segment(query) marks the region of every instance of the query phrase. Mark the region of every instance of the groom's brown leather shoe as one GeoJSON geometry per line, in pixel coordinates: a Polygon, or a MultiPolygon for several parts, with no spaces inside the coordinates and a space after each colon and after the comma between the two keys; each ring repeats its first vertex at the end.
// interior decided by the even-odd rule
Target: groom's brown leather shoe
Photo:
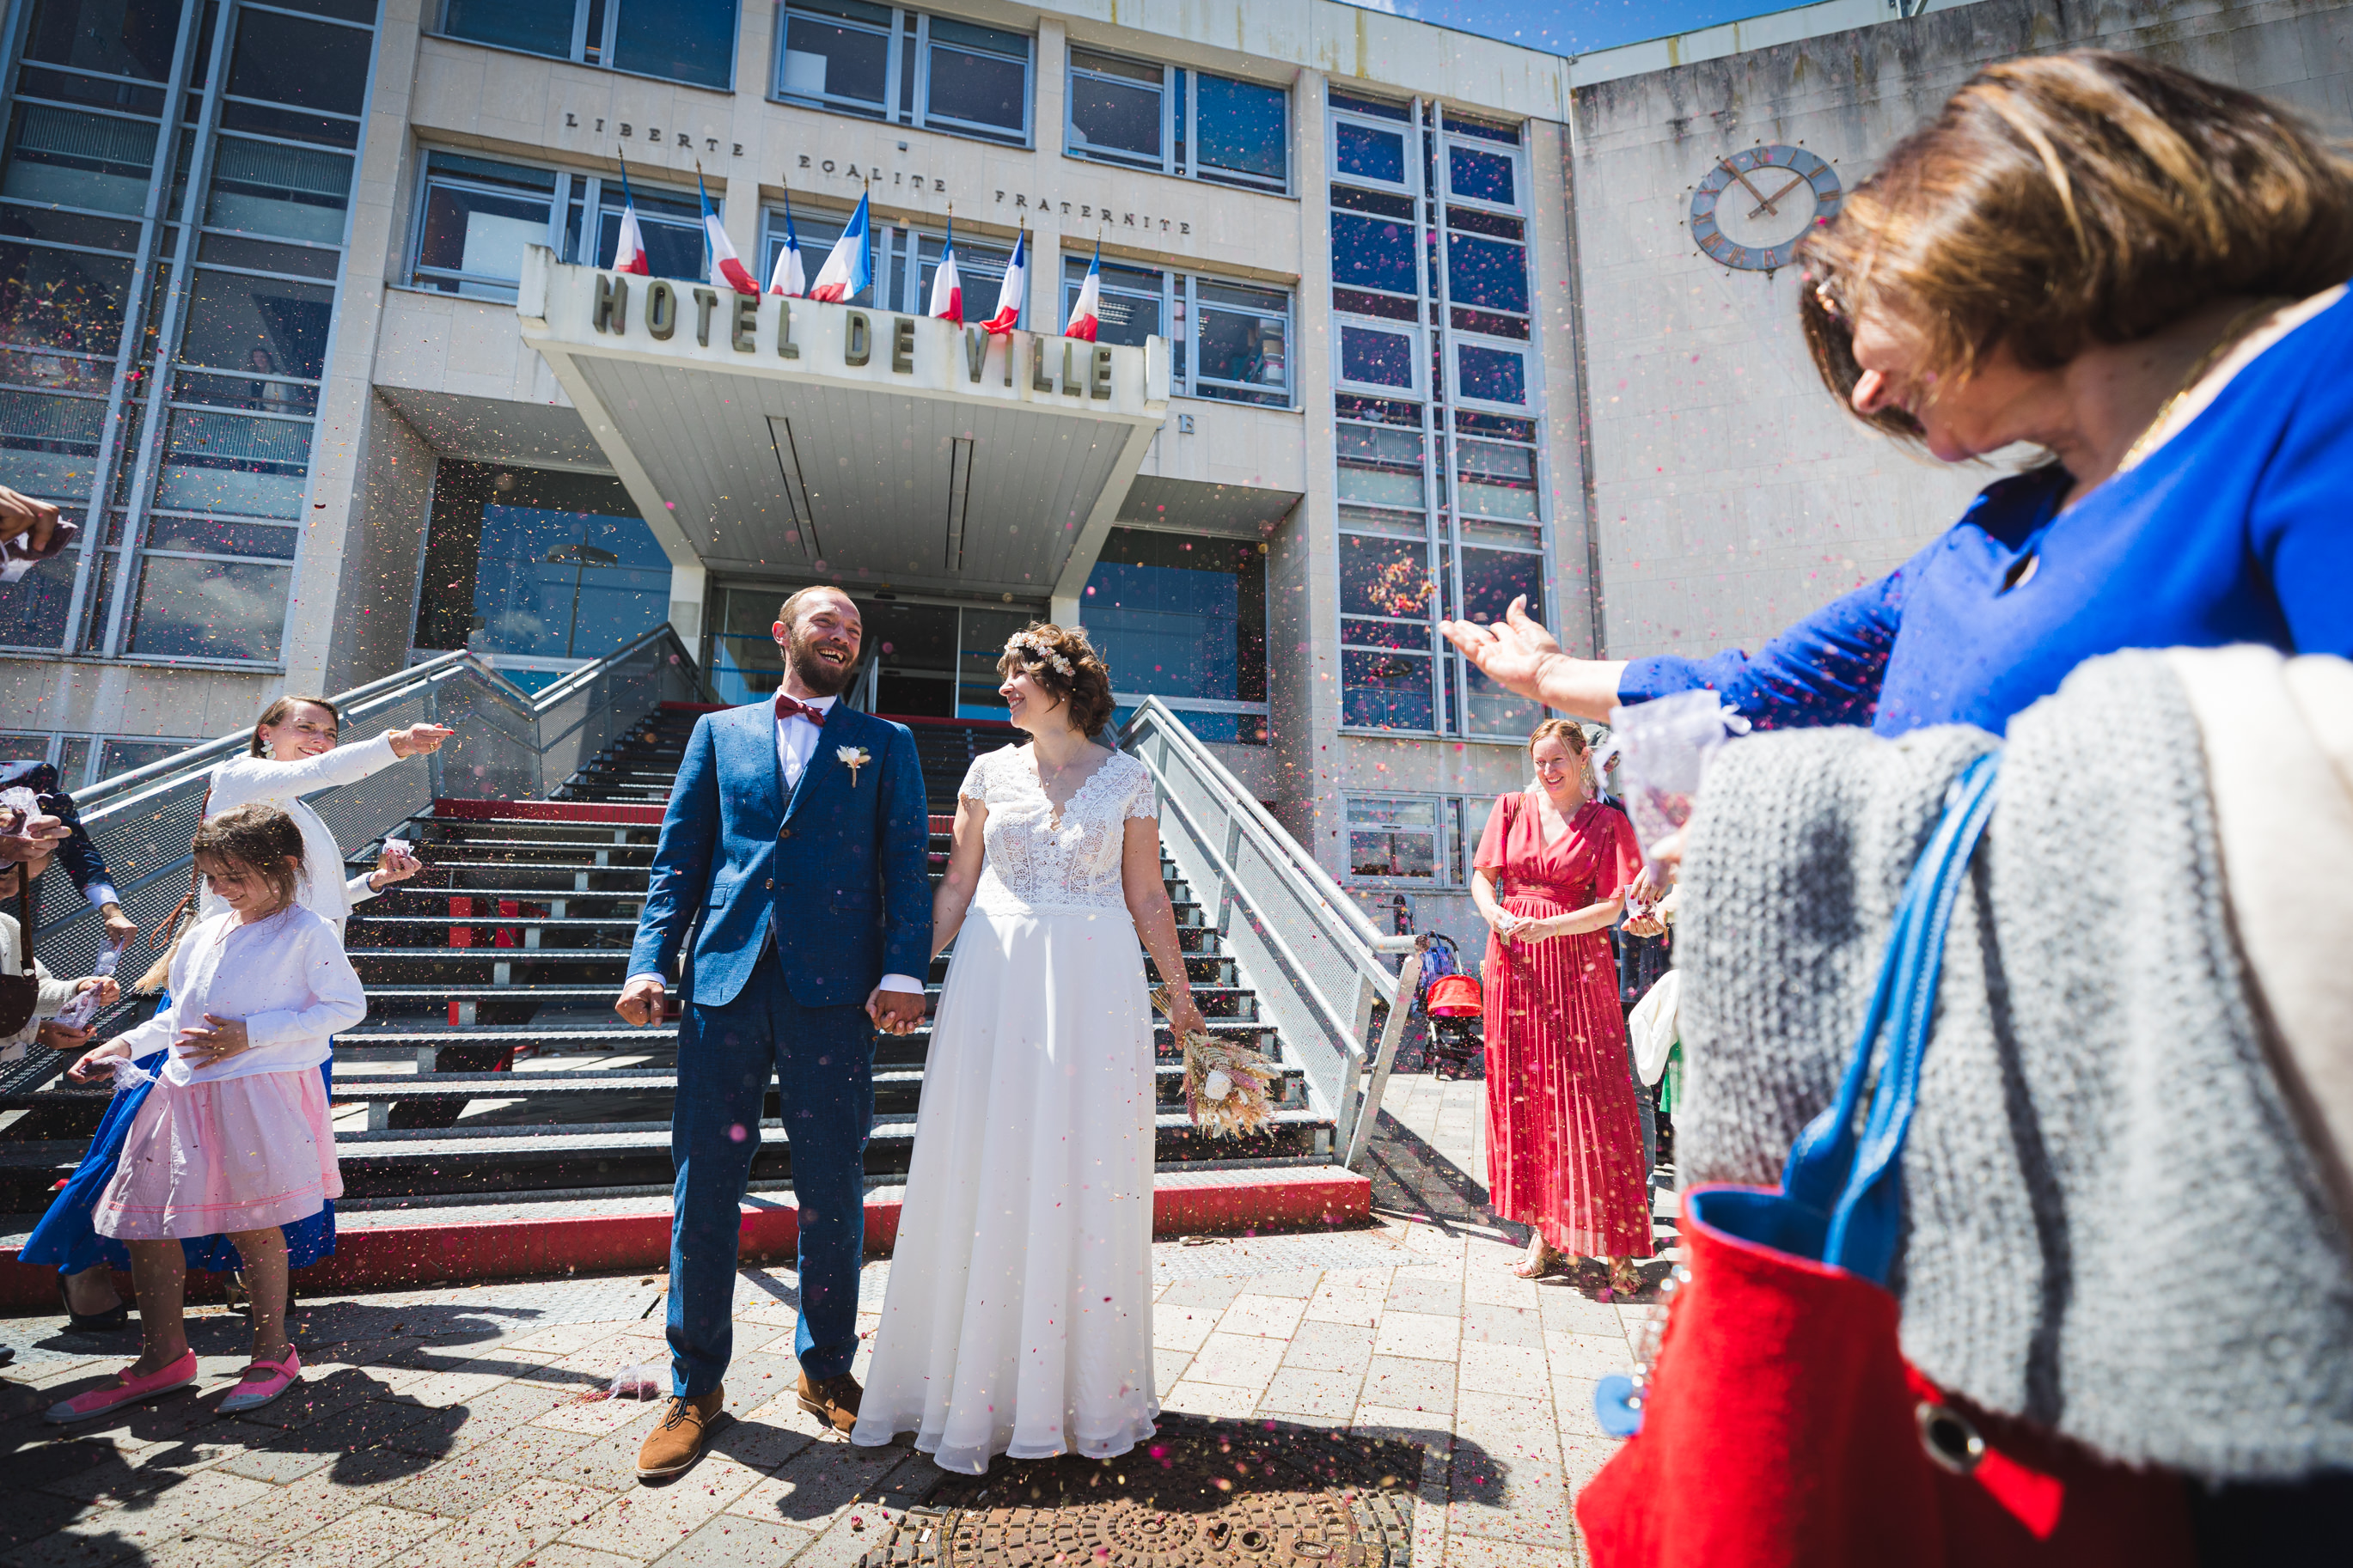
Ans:
{"type": "Polygon", "coordinates": [[[848,1373],[814,1381],[803,1371],[798,1381],[798,1403],[801,1409],[845,1433],[851,1430],[857,1420],[862,1391],[855,1378],[848,1373]]]}
{"type": "Polygon", "coordinates": [[[662,1420],[646,1436],[639,1452],[637,1474],[641,1480],[657,1481],[670,1479],[694,1465],[706,1441],[710,1426],[723,1406],[723,1388],[716,1387],[701,1396],[672,1398],[662,1420]]]}

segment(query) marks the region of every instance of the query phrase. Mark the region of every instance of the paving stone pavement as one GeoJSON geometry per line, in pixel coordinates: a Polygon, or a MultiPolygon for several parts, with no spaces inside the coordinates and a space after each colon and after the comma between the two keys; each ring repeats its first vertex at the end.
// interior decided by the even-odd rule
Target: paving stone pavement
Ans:
{"type": "MultiPolygon", "coordinates": [[[[133,1335],[70,1334],[57,1316],[0,1319],[18,1360],[0,1372],[0,1426],[10,1504],[0,1511],[0,1563],[19,1568],[638,1568],[763,1563],[815,1568],[853,1564],[938,1473],[909,1447],[860,1449],[819,1429],[793,1401],[797,1290],[789,1268],[747,1268],[737,1276],[735,1360],[725,1383],[730,1415],[702,1463],[670,1487],[639,1487],[633,1456],[659,1406],[633,1401],[578,1402],[625,1365],[663,1363],[659,1281],[632,1275],[437,1289],[303,1301],[294,1329],[310,1367],[298,1391],[240,1420],[214,1414],[248,1344],[245,1323],[216,1307],[191,1309],[190,1331],[204,1374],[197,1389],[69,1430],[41,1424],[47,1405],[97,1382],[136,1352],[133,1335]]],[[[1507,1272],[1526,1237],[1482,1209],[1483,1085],[1398,1075],[1372,1153],[1379,1223],[1371,1229],[1155,1245],[1155,1378],[1167,1410],[1409,1439],[1423,1448],[1413,1518],[1416,1568],[1583,1563],[1569,1500],[1611,1451],[1591,1413],[1594,1380],[1630,1364],[1626,1328],[1640,1308],[1600,1301],[1563,1281],[1524,1282],[1507,1272]]],[[[871,1330],[891,1265],[878,1259],[861,1276],[861,1329],[871,1330]]]]}

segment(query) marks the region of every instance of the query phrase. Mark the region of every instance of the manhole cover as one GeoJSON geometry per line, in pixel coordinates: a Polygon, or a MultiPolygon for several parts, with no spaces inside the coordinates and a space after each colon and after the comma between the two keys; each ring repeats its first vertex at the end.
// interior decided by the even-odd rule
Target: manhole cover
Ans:
{"type": "Polygon", "coordinates": [[[1119,1459],[997,1460],[986,1477],[945,1477],[864,1560],[867,1568],[1406,1568],[1409,1558],[1409,1511],[1421,1457],[1418,1447],[1293,1427],[1237,1427],[1164,1418],[1161,1434],[1119,1459]]]}

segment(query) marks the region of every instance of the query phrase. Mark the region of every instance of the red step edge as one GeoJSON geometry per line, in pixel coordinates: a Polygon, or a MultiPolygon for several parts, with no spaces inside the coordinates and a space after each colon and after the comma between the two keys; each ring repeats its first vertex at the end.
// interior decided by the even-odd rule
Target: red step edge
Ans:
{"type": "Polygon", "coordinates": [[[473,822],[501,820],[588,822],[634,826],[659,826],[666,809],[662,805],[587,802],[438,798],[434,804],[434,815],[444,819],[473,822]]]}
{"type": "MultiPolygon", "coordinates": [[[[339,1231],[334,1256],[294,1276],[300,1294],[391,1289],[467,1281],[667,1268],[671,1221],[666,1207],[646,1213],[407,1226],[348,1224],[339,1231]]],[[[1336,1166],[1305,1170],[1165,1173],[1155,1184],[1155,1237],[1162,1240],[1199,1234],[1265,1234],[1324,1230],[1368,1224],[1370,1215],[1370,1181],[1336,1166]]],[[[790,1260],[797,1248],[797,1210],[788,1195],[754,1197],[743,1207],[738,1257],[745,1262],[790,1260]]],[[[54,1268],[22,1264],[13,1248],[0,1250],[0,1310],[54,1311],[58,1296],[54,1268]]],[[[865,1208],[868,1250],[885,1254],[894,1246],[902,1204],[895,1198],[870,1200],[865,1208]]],[[[119,1273],[118,1286],[129,1300],[129,1277],[119,1273]]]]}

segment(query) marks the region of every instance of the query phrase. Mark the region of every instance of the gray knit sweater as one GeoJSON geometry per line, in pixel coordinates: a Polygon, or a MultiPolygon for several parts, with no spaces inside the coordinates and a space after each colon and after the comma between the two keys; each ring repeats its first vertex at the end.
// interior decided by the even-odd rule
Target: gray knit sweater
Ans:
{"type": "MultiPolygon", "coordinates": [[[[2336,1225],[2275,1079],[2232,933],[2194,719],[2161,655],[2128,652],[2092,661],[2011,723],[1995,816],[1951,924],[1938,1009],[1903,1170],[1906,1223],[1894,1272],[1905,1354],[1931,1378],[1988,1408],[2033,1418],[2121,1461],[2165,1465],[2210,1479],[2285,1479],[2353,1464],[2353,1251],[2336,1225]]],[[[1736,742],[1712,768],[1694,837],[1678,947],[1689,1108],[1678,1117],[1684,1180],[1775,1183],[1796,1132],[1830,1100],[1864,1008],[1905,879],[1939,816],[1947,784],[1993,738],[1949,727],[1884,742],[1856,729],[1783,732],[1736,742]]]]}

